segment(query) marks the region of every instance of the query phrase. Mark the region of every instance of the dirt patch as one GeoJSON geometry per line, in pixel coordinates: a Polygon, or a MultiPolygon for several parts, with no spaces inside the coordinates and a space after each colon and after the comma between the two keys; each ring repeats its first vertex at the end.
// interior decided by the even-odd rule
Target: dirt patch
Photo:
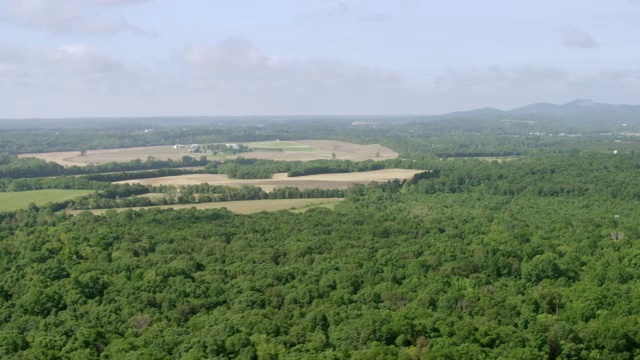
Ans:
{"type": "Polygon", "coordinates": [[[324,174],[290,178],[283,174],[276,174],[273,179],[263,180],[253,180],[229,179],[226,175],[214,174],[194,174],[146,179],[133,180],[118,182],[120,184],[127,183],[132,184],[137,183],[145,185],[172,185],[176,186],[185,185],[195,185],[206,183],[213,185],[222,185],[238,187],[245,185],[260,187],[265,191],[271,191],[275,188],[288,186],[303,189],[311,189],[315,188],[326,189],[345,189],[354,184],[366,184],[373,181],[380,182],[396,179],[410,179],[416,174],[424,171],[420,170],[389,169],[375,171],[354,173],[336,174],[324,174]]]}

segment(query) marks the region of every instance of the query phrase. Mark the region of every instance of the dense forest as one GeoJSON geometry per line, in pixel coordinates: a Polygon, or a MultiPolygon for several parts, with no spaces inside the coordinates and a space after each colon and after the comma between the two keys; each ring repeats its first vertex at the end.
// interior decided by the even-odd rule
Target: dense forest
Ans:
{"type": "MultiPolygon", "coordinates": [[[[307,119],[226,119],[222,122],[194,118],[189,126],[162,119],[111,125],[9,127],[0,129],[0,192],[52,189],[92,190],[91,195],[0,214],[0,359],[582,359],[640,359],[640,227],[637,214],[640,207],[640,144],[636,136],[620,130],[620,123],[574,119],[561,122],[550,116],[532,119],[524,109],[510,113],[486,110],[435,117],[374,118],[369,125],[352,126],[352,118],[307,119]],[[15,154],[42,151],[75,151],[133,146],[267,141],[271,140],[330,139],[365,144],[383,144],[400,153],[399,159],[362,162],[323,160],[305,162],[239,159],[219,161],[187,156],[177,161],[147,159],[82,167],[66,167],[36,159],[19,159],[15,154]],[[112,184],[117,181],[200,173],[225,174],[232,178],[257,179],[287,172],[291,177],[325,173],[346,173],[392,168],[425,170],[412,179],[353,186],[349,190],[280,188],[267,192],[252,186],[234,187],[203,184],[187,186],[112,184]],[[224,210],[149,210],[70,215],[65,211],[242,200],[312,198],[345,198],[333,209],[317,208],[298,213],[285,211],[240,215],[224,210]]],[[[209,151],[231,152],[227,145],[210,145],[209,151]]]]}
{"type": "MultiPolygon", "coordinates": [[[[638,223],[640,161],[635,155],[584,153],[530,157],[502,162],[472,159],[428,160],[435,168],[406,181],[354,186],[334,210],[319,208],[302,213],[280,212],[237,215],[224,210],[155,210],[69,216],[50,206],[2,214],[0,238],[0,357],[10,359],[238,359],[632,359],[640,357],[640,262],[639,227],[638,223]]],[[[220,193],[224,188],[191,187],[185,193],[220,193]]]]}
{"type": "MultiPolygon", "coordinates": [[[[640,144],[636,129],[640,125],[626,115],[619,118],[613,116],[605,122],[602,114],[593,119],[584,113],[578,119],[523,112],[510,113],[482,110],[436,116],[368,117],[365,125],[353,125],[354,121],[363,121],[362,117],[250,118],[154,119],[134,119],[108,122],[69,120],[68,124],[36,121],[28,129],[18,123],[11,127],[0,121],[0,153],[14,154],[59,151],[84,151],[88,150],[161,145],[190,144],[241,143],[258,141],[315,139],[320,140],[337,140],[363,144],[382,144],[399,152],[402,158],[410,158],[417,154],[445,157],[489,157],[572,152],[578,149],[612,150],[618,147],[629,148],[629,151],[638,151],[640,144]],[[629,124],[621,124],[623,117],[629,124]]],[[[245,152],[246,148],[233,149],[212,144],[208,150],[218,151],[245,152]]]]}

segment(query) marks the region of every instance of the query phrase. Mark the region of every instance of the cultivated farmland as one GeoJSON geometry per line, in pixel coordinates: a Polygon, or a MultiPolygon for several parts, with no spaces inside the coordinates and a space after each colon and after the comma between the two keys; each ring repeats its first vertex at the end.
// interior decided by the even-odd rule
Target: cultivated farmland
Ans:
{"type": "Polygon", "coordinates": [[[175,149],[171,146],[162,146],[127,148],[100,150],[90,150],[82,157],[78,151],[72,152],[60,152],[21,154],[20,158],[33,157],[57,163],[66,166],[84,166],[88,164],[100,164],[112,162],[126,162],[138,159],[145,160],[150,156],[160,160],[178,160],[187,154],[196,157],[204,155],[212,159],[219,158],[233,159],[238,157],[279,160],[296,160],[305,161],[321,159],[333,159],[360,161],[371,159],[376,160],[382,160],[395,158],[399,155],[392,150],[380,145],[360,145],[337,141],[311,140],[303,140],[301,141],[277,141],[250,143],[242,143],[256,151],[232,155],[221,155],[215,156],[211,153],[191,153],[185,148],[175,149]]]}
{"type": "Polygon", "coordinates": [[[230,179],[226,175],[214,174],[196,174],[123,181],[117,183],[127,183],[132,184],[137,183],[145,185],[172,185],[176,186],[185,185],[195,185],[205,183],[212,185],[241,186],[246,185],[260,187],[265,191],[270,191],[278,187],[297,187],[300,189],[310,189],[314,188],[327,189],[345,189],[354,184],[366,184],[373,181],[380,182],[397,179],[411,179],[415,174],[423,172],[425,170],[387,169],[374,171],[353,173],[325,174],[313,175],[298,177],[287,177],[287,174],[276,174],[272,179],[258,180],[230,179]]]}

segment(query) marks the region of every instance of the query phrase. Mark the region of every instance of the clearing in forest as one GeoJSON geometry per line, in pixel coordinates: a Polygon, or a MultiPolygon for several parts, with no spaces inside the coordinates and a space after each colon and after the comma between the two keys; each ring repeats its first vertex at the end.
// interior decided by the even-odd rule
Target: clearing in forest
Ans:
{"type": "Polygon", "coordinates": [[[418,173],[424,172],[424,170],[390,169],[385,169],[376,171],[330,174],[324,174],[295,177],[287,177],[287,173],[279,174],[275,174],[272,179],[257,180],[243,179],[230,179],[227,175],[217,174],[193,174],[145,179],[122,181],[117,183],[122,184],[127,183],[132,184],[137,183],[145,185],[172,185],[176,186],[187,185],[195,185],[206,183],[213,185],[222,185],[239,187],[245,185],[260,187],[265,191],[269,192],[278,187],[297,187],[300,189],[311,189],[315,188],[326,189],[346,189],[355,184],[367,184],[373,181],[380,182],[397,179],[409,179],[418,173]]]}
{"type": "MultiPolygon", "coordinates": [[[[206,209],[210,209],[225,208],[235,213],[246,214],[255,213],[263,211],[271,211],[292,210],[296,212],[300,212],[317,207],[332,208],[343,199],[336,198],[327,198],[325,199],[280,199],[236,201],[192,204],[186,204],[159,206],[124,208],[112,209],[118,211],[122,211],[130,209],[134,210],[160,208],[167,209],[183,209],[187,208],[206,209]]],[[[105,214],[108,209],[101,209],[97,210],[88,210],[97,215],[105,214]]],[[[71,210],[66,213],[76,215],[86,210],[71,210]]]]}
{"type": "Polygon", "coordinates": [[[34,191],[14,192],[0,192],[0,212],[9,211],[13,211],[26,208],[31,203],[40,206],[52,202],[61,202],[89,194],[95,192],[88,190],[38,190],[34,191]]]}
{"type": "Polygon", "coordinates": [[[60,164],[64,166],[84,166],[90,164],[100,164],[112,162],[127,162],[138,159],[145,161],[149,156],[161,160],[178,160],[187,155],[197,158],[201,156],[206,156],[211,159],[233,159],[239,157],[261,159],[284,160],[294,161],[295,160],[306,161],[322,159],[333,159],[359,161],[370,160],[381,160],[397,158],[398,154],[392,150],[380,145],[361,145],[337,141],[313,140],[304,140],[300,141],[277,141],[246,143],[241,144],[254,149],[254,151],[232,155],[220,155],[214,156],[212,152],[204,153],[193,153],[189,151],[190,146],[176,149],[172,146],[160,146],[127,148],[100,150],[88,150],[83,157],[79,151],[23,154],[18,156],[22,158],[33,157],[60,164]]]}

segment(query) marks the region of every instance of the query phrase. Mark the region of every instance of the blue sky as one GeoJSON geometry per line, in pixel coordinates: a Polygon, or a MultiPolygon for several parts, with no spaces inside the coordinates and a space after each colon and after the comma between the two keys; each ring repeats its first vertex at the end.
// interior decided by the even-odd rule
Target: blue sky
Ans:
{"type": "Polygon", "coordinates": [[[481,107],[511,108],[536,102],[564,103],[581,97],[609,103],[636,103],[640,89],[640,0],[540,0],[535,2],[451,0],[447,1],[411,0],[306,0],[237,1],[189,0],[0,0],[0,94],[2,102],[0,118],[111,116],[329,114],[430,114],[481,107]]]}

